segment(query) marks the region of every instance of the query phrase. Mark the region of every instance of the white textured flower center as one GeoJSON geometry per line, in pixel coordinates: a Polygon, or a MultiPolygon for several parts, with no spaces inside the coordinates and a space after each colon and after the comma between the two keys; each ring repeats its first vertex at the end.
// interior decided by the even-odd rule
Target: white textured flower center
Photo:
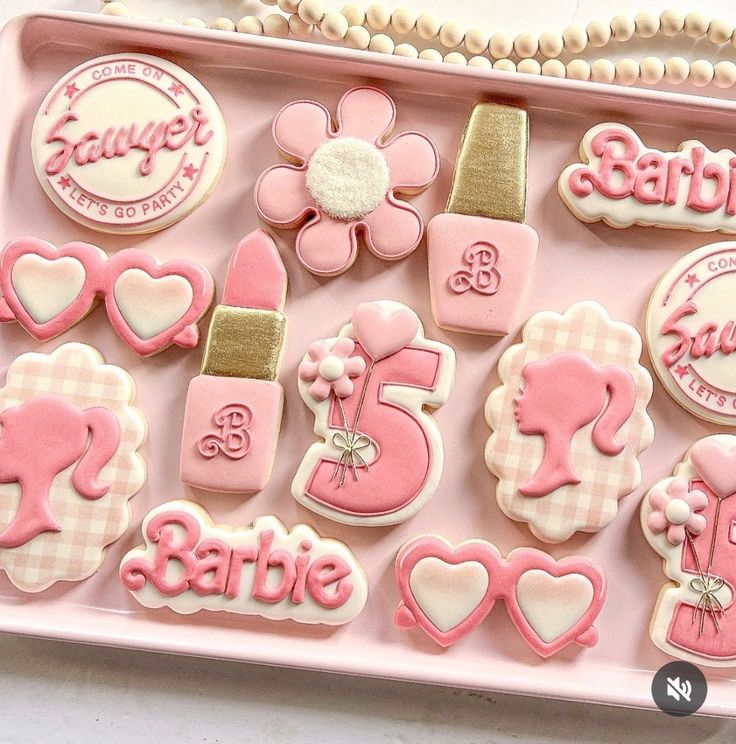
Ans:
{"type": "Polygon", "coordinates": [[[673,524],[678,525],[683,524],[687,521],[691,514],[690,506],[683,499],[675,498],[668,502],[665,509],[665,514],[668,521],[673,524]]]}
{"type": "Polygon", "coordinates": [[[320,362],[319,369],[319,373],[322,378],[330,382],[338,380],[345,373],[345,366],[343,360],[336,356],[332,355],[328,355],[320,362]]]}
{"type": "Polygon", "coordinates": [[[324,143],[317,148],[309,162],[306,175],[307,188],[317,204],[327,214],[338,219],[349,220],[365,216],[381,204],[389,189],[390,175],[388,164],[382,153],[374,146],[366,141],[351,137],[338,137],[324,143]]]}

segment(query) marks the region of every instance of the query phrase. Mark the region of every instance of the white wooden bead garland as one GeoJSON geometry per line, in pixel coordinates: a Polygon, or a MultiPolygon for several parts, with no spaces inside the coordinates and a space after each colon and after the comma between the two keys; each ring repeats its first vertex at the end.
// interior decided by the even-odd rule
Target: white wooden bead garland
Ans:
{"type": "MultiPolygon", "coordinates": [[[[347,4],[340,10],[329,8],[323,0],[260,0],[266,6],[277,5],[284,15],[275,12],[261,20],[255,16],[246,16],[236,21],[221,16],[208,25],[200,18],[187,18],[180,23],[187,26],[283,38],[309,39],[317,31],[328,41],[341,42],[348,47],[429,61],[482,68],[626,85],[643,84],[653,86],[663,81],[675,85],[687,82],[700,88],[712,84],[720,88],[736,87],[736,63],[727,59],[714,64],[705,58],[689,62],[679,55],[665,60],[652,56],[641,59],[624,58],[615,62],[601,57],[591,62],[576,56],[590,50],[600,49],[612,42],[623,45],[635,38],[648,39],[660,34],[671,39],[681,35],[696,41],[706,39],[718,48],[727,44],[736,49],[736,28],[722,19],[710,19],[696,11],[684,15],[675,10],[667,10],[658,16],[645,10],[635,16],[617,15],[610,22],[593,21],[586,26],[573,24],[560,33],[546,32],[537,37],[531,34],[520,34],[514,38],[502,32],[490,34],[478,29],[465,30],[454,20],[443,21],[430,13],[417,14],[405,7],[397,7],[393,12],[381,3],[373,3],[365,9],[355,4],[347,4]],[[411,43],[394,40],[416,33],[423,41],[434,42],[444,50],[429,48],[420,51],[411,43]],[[563,54],[569,59],[566,63],[559,59],[563,54]]],[[[134,17],[124,0],[103,0],[102,13],[113,16],[134,17]]],[[[172,24],[177,22],[170,18],[158,18],[160,22],[172,24]]]]}

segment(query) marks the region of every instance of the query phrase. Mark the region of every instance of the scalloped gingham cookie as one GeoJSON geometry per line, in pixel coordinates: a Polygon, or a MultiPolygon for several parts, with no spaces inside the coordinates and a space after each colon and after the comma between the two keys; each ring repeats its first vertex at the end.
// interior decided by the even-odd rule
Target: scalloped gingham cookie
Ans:
{"type": "Polygon", "coordinates": [[[510,347],[499,360],[498,371],[501,384],[488,397],[485,410],[486,419],[493,432],[486,445],[485,457],[488,468],[498,479],[496,494],[499,506],[509,518],[528,523],[533,535],[548,543],[561,543],[578,531],[597,532],[616,518],[619,499],[633,491],[642,481],[638,455],[653,442],[654,428],[646,409],[652,394],[652,378],[640,362],[642,340],[634,326],[612,320],[601,305],[590,301],[574,304],[563,315],[541,311],[530,318],[523,329],[522,343],[510,347]]]}
{"type": "Polygon", "coordinates": [[[5,385],[0,391],[0,567],[16,587],[27,592],[40,592],[58,581],[79,581],[92,575],[102,564],[105,548],[120,538],[127,528],[130,518],[128,501],[144,484],[146,475],[143,461],[137,451],[146,436],[146,423],[140,411],[133,406],[135,390],[132,378],[121,368],[107,364],[95,348],[79,343],[68,343],[49,353],[25,353],[10,364],[5,385]]]}

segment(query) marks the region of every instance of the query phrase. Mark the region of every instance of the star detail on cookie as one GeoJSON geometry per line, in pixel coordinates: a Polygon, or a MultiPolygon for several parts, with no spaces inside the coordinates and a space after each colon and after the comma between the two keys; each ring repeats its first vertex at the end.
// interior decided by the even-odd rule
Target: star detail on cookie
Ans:
{"type": "Polygon", "coordinates": [[[76,83],[66,84],[65,91],[65,96],[70,99],[79,92],[79,88],[77,87],[76,83]]]}
{"type": "Polygon", "coordinates": [[[192,163],[188,164],[183,170],[183,176],[192,181],[193,181],[195,174],[199,172],[199,169],[195,168],[192,163]]]}
{"type": "Polygon", "coordinates": [[[66,190],[66,189],[71,187],[71,180],[70,178],[66,176],[62,176],[57,183],[63,189],[61,190],[66,190]]]}
{"type": "Polygon", "coordinates": [[[167,89],[176,97],[184,93],[184,86],[179,83],[173,82],[171,86],[167,89]]]}
{"type": "Polygon", "coordinates": [[[700,281],[694,273],[691,273],[686,276],[685,282],[692,288],[696,283],[700,283],[700,281]]]}
{"type": "Polygon", "coordinates": [[[677,365],[674,370],[674,374],[678,375],[679,379],[681,380],[688,374],[688,370],[687,366],[683,365],[677,365]]]}

